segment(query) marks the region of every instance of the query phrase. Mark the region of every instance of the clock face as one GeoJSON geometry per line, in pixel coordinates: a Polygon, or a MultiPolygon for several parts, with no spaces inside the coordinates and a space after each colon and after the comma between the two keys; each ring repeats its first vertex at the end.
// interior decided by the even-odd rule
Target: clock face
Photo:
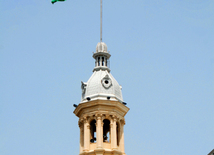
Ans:
{"type": "Polygon", "coordinates": [[[107,74],[102,80],[101,82],[103,86],[103,87],[107,89],[108,88],[112,85],[112,81],[107,74]]]}

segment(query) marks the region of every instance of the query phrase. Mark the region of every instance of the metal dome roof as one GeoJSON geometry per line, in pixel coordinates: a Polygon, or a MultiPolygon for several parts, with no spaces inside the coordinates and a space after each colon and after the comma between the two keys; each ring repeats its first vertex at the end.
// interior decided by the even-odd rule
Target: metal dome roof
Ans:
{"type": "Polygon", "coordinates": [[[103,55],[107,57],[107,59],[109,59],[111,55],[109,53],[107,50],[107,45],[103,42],[99,42],[96,47],[96,51],[93,55],[93,58],[96,58],[98,56],[103,55]]]}
{"type": "Polygon", "coordinates": [[[82,81],[82,102],[86,102],[88,97],[89,98],[92,100],[99,99],[107,99],[108,96],[109,98],[110,96],[111,100],[116,100],[122,102],[123,102],[122,93],[121,88],[122,90],[122,88],[111,74],[106,70],[101,70],[97,71],[94,71],[92,75],[87,82],[88,83],[83,83],[82,81]]]}
{"type": "Polygon", "coordinates": [[[97,46],[96,47],[96,53],[100,52],[104,52],[108,53],[107,49],[107,45],[103,42],[98,42],[97,46]]]}

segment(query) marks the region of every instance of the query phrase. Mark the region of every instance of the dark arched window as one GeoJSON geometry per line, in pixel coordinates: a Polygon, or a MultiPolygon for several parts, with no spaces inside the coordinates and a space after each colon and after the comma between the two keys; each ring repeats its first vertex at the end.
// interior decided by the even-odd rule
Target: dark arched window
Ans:
{"type": "Polygon", "coordinates": [[[103,128],[103,141],[105,142],[109,142],[110,138],[110,121],[108,119],[104,119],[103,122],[104,123],[103,128]]]}
{"type": "Polygon", "coordinates": [[[104,57],[102,57],[102,66],[104,66],[104,57]]]}
{"type": "Polygon", "coordinates": [[[105,61],[106,66],[108,66],[107,59],[107,57],[105,61]]]}
{"type": "Polygon", "coordinates": [[[90,123],[90,142],[92,143],[96,142],[96,120],[92,120],[90,123]]]}
{"type": "Polygon", "coordinates": [[[116,123],[117,127],[116,129],[117,139],[117,144],[119,147],[120,137],[120,127],[118,122],[116,123]]]}
{"type": "Polygon", "coordinates": [[[98,57],[98,66],[100,66],[100,57],[98,57]]]}

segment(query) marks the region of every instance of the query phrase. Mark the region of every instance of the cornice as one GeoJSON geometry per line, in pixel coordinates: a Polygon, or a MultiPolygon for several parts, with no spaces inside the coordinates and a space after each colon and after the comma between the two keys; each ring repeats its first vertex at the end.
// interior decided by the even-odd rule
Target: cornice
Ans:
{"type": "Polygon", "coordinates": [[[92,100],[92,101],[81,103],[80,103],[74,111],[74,113],[77,117],[82,118],[82,116],[86,117],[87,116],[91,116],[96,114],[96,115],[98,114],[113,115],[113,114],[118,115],[121,117],[124,117],[129,110],[129,108],[124,105],[120,102],[119,101],[103,100],[92,100]]]}

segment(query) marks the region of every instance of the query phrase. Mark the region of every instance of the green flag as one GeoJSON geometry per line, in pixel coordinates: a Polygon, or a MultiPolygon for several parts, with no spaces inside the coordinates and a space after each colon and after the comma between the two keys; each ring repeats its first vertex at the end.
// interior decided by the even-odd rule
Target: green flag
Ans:
{"type": "Polygon", "coordinates": [[[59,1],[66,1],[64,0],[52,0],[51,3],[53,4],[59,1]]]}

